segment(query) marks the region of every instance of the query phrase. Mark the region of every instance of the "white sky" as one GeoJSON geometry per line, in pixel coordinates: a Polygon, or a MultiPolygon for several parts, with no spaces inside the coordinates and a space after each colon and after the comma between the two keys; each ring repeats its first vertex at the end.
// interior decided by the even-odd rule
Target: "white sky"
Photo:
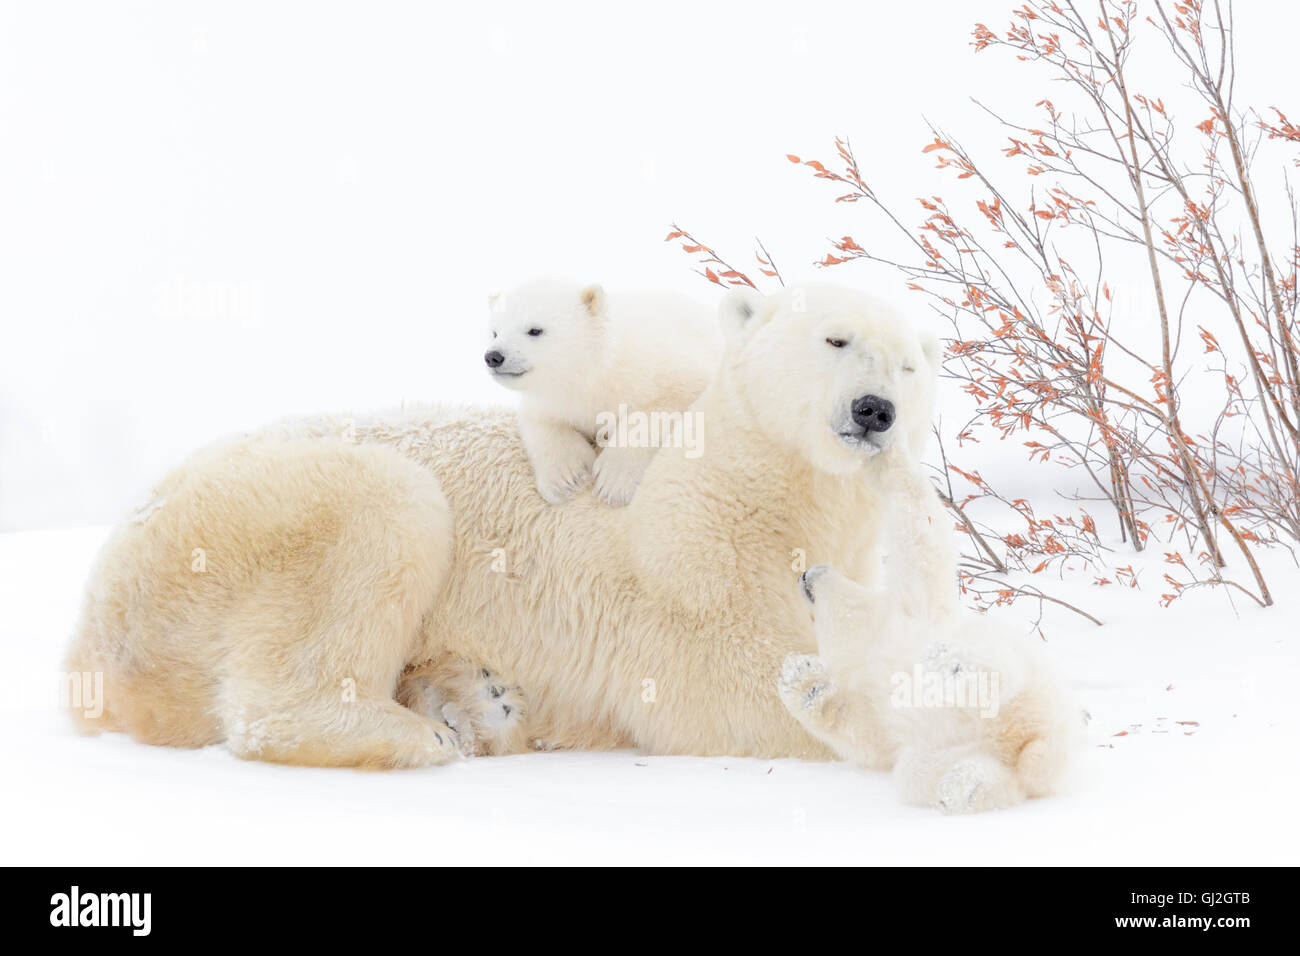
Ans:
{"type": "MultiPolygon", "coordinates": [[[[1043,94],[1005,53],[971,53],[971,23],[1005,24],[1010,0],[882,4],[850,3],[465,4],[53,3],[0,6],[0,530],[113,521],[172,461],[218,434],[296,412],[353,409],[433,399],[507,400],[480,371],[486,293],[533,274],[560,273],[622,289],[671,288],[713,298],[678,249],[661,241],[674,218],[746,266],[758,233],[790,279],[811,277],[826,236],[851,232],[864,244],[883,231],[855,207],[833,207],[831,189],[784,160],[786,152],[829,159],[834,134],[848,134],[867,169],[910,215],[912,195],[943,188],[925,156],[923,114],[976,146],[990,141],[968,95],[1022,114],[1043,94]]],[[[1293,50],[1300,14],[1294,6],[1251,0],[1237,4],[1244,96],[1300,114],[1293,50]]],[[[897,299],[900,285],[884,274],[839,272],[816,277],[858,282],[897,299]]]]}

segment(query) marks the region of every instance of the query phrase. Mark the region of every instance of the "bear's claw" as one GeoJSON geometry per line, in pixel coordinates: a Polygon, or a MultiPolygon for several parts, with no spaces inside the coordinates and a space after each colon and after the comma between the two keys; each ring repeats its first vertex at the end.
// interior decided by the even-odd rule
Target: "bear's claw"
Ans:
{"type": "Polygon", "coordinates": [[[780,694],[789,709],[816,710],[823,704],[830,685],[830,679],[824,660],[813,655],[790,654],[785,659],[777,686],[780,694]]]}

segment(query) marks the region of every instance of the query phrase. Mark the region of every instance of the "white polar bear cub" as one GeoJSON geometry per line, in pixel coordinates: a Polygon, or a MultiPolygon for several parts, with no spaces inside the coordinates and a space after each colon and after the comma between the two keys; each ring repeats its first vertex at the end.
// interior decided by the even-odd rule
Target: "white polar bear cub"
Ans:
{"type": "Polygon", "coordinates": [[[723,342],[712,310],[685,297],[663,294],[606,295],[602,288],[558,280],[536,280],[489,298],[491,343],[483,358],[493,379],[522,394],[519,415],[520,431],[542,498],[557,505],[587,485],[593,475],[597,496],[610,505],[627,505],[658,447],[683,444],[694,458],[704,437],[687,409],[708,384],[720,360],[723,342]]]}
{"type": "Polygon", "coordinates": [[[825,564],[804,571],[800,584],[805,598],[812,607],[819,655],[790,655],[785,663],[778,688],[790,714],[844,758],[875,769],[892,769],[906,800],[958,814],[1005,807],[1057,790],[1077,745],[1081,720],[1040,652],[988,617],[941,607],[936,614],[896,607],[891,588],[866,588],[825,564]]]}

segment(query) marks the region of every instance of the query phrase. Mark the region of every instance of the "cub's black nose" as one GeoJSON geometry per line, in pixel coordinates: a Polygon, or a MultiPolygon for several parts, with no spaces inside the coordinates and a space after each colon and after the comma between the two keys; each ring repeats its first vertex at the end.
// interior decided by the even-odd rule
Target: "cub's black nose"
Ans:
{"type": "Polygon", "coordinates": [[[865,395],[852,402],[851,411],[853,420],[868,432],[885,432],[891,427],[895,419],[895,408],[893,403],[887,399],[874,395],[865,395]]]}
{"type": "Polygon", "coordinates": [[[496,368],[502,365],[504,361],[504,356],[500,351],[494,350],[490,350],[484,354],[484,361],[489,368],[496,368]]]}

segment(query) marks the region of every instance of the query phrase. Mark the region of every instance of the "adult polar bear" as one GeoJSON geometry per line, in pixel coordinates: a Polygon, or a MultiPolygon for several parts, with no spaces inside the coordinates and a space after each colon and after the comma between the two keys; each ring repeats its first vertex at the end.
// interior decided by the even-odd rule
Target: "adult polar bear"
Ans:
{"type": "MultiPolygon", "coordinates": [[[[407,665],[451,653],[482,663],[524,688],[528,737],[565,747],[636,746],[655,753],[830,757],[832,753],[793,718],[776,691],[784,659],[815,647],[809,614],[798,593],[793,555],[835,566],[856,581],[873,582],[889,492],[880,478],[892,468],[914,466],[930,428],[939,349],[873,300],[837,287],[809,285],[771,296],[732,292],[720,309],[728,348],[716,378],[691,409],[703,422],[706,450],[696,458],[669,447],[657,454],[629,508],[614,510],[585,494],[557,508],[538,497],[511,413],[465,409],[423,411],[369,421],[318,420],[291,424],[198,453],[163,481],[142,516],[118,529],[101,554],[69,658],[70,671],[105,673],[104,711],[87,730],[124,730],[149,743],[196,746],[225,741],[241,757],[315,765],[410,766],[441,762],[457,754],[446,725],[395,703],[397,685],[407,665]]],[[[943,516],[903,514],[908,570],[902,603],[951,603],[952,568],[943,516]]]]}

